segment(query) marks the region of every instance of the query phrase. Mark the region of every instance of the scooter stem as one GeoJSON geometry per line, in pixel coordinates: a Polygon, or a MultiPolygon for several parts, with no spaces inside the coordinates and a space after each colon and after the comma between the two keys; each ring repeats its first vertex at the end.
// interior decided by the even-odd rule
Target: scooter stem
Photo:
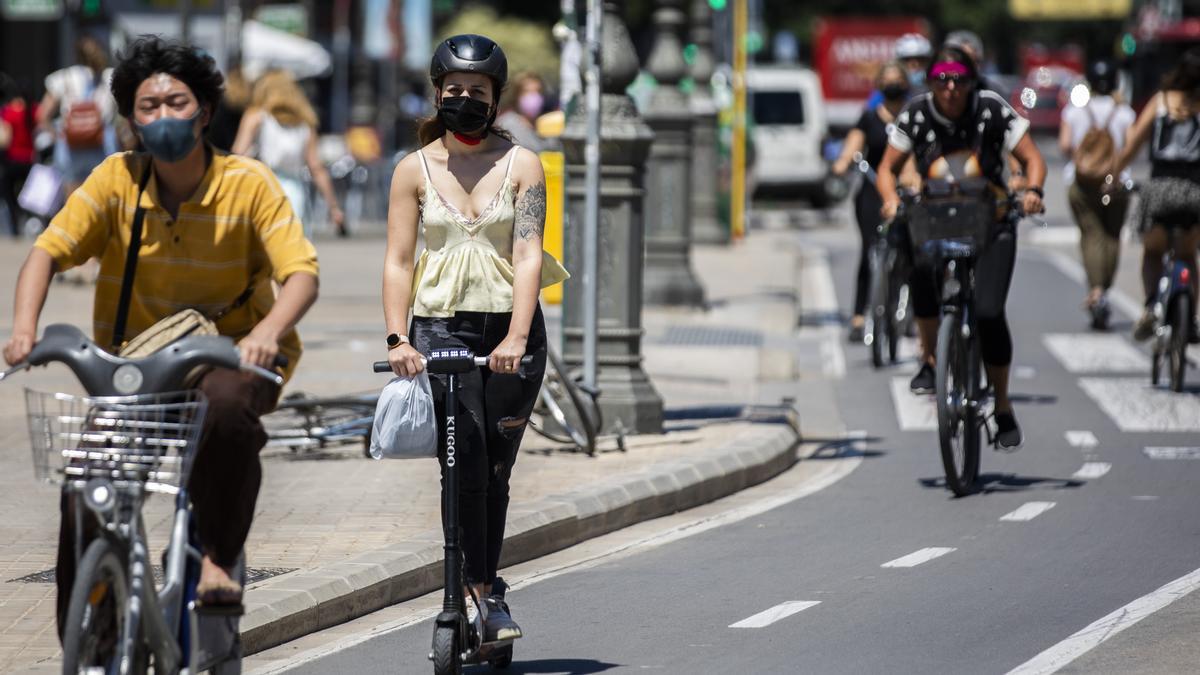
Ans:
{"type": "Polygon", "coordinates": [[[457,438],[457,397],[456,393],[457,377],[456,373],[449,373],[447,377],[446,410],[445,472],[444,489],[442,490],[444,521],[444,612],[465,613],[464,600],[462,596],[462,561],[460,543],[458,457],[456,446],[457,438]]]}

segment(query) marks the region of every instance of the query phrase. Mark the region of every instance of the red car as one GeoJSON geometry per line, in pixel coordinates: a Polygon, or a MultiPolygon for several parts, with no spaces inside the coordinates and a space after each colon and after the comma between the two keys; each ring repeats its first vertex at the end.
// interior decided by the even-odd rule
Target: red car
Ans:
{"type": "Polygon", "coordinates": [[[1014,108],[1031,122],[1031,129],[1037,132],[1058,133],[1063,108],[1070,102],[1072,92],[1076,86],[1085,83],[1082,75],[1070,69],[1058,66],[1042,66],[1031,70],[1024,82],[1015,87],[1012,92],[1010,101],[1014,108]]]}

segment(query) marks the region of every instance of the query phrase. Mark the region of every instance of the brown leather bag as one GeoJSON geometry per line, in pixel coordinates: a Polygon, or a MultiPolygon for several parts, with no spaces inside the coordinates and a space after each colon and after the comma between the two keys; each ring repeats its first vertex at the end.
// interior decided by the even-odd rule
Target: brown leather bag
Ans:
{"type": "Polygon", "coordinates": [[[1110,124],[1118,109],[1115,103],[1113,110],[1102,125],[1098,124],[1090,107],[1086,108],[1092,120],[1092,125],[1086,133],[1073,154],[1073,160],[1075,167],[1076,182],[1083,187],[1095,189],[1103,185],[1108,177],[1113,174],[1117,154],[1115,141],[1109,130],[1110,124]]]}

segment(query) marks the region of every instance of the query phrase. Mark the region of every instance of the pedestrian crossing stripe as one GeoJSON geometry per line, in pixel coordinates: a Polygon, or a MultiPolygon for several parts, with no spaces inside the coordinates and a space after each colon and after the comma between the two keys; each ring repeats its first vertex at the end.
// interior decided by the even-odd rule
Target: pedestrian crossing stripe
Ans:
{"type": "Polygon", "coordinates": [[[1178,394],[1165,389],[1153,387],[1149,384],[1147,377],[1127,378],[1086,378],[1079,379],[1079,385],[1118,427],[1123,432],[1200,432],[1200,397],[1178,394]]]}
{"type": "Polygon", "coordinates": [[[1043,336],[1043,343],[1055,358],[1071,373],[1128,373],[1132,372],[1149,373],[1149,357],[1133,345],[1123,335],[1109,334],[1085,334],[1047,334],[1043,336]]]}
{"type": "Polygon", "coordinates": [[[891,392],[899,425],[901,431],[937,431],[936,403],[931,395],[914,395],[909,388],[909,376],[893,377],[890,383],[891,392]]]}
{"type": "Polygon", "coordinates": [[[1200,447],[1144,447],[1144,454],[1151,459],[1160,460],[1195,460],[1200,459],[1200,447]]]}

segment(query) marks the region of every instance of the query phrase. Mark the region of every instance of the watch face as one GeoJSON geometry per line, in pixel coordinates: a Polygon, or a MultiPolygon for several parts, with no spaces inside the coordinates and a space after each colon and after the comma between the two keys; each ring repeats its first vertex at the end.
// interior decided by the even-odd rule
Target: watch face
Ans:
{"type": "Polygon", "coordinates": [[[386,339],[387,345],[390,347],[394,347],[400,344],[400,335],[392,333],[388,335],[386,339]]]}

